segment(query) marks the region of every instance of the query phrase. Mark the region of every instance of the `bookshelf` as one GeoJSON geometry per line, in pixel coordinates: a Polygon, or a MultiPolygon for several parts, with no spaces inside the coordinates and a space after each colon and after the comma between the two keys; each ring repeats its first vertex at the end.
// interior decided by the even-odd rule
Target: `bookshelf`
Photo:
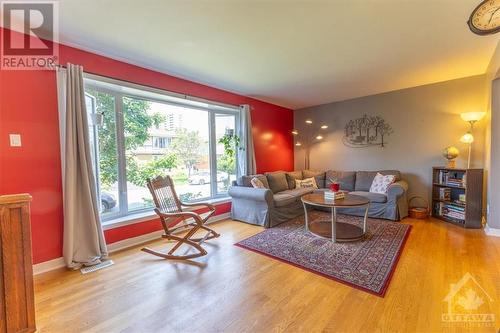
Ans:
{"type": "Polygon", "coordinates": [[[482,227],[482,208],[483,186],[483,169],[464,169],[440,167],[433,167],[433,171],[432,180],[433,184],[432,189],[432,216],[438,219],[466,228],[475,228],[477,229],[482,227]]]}

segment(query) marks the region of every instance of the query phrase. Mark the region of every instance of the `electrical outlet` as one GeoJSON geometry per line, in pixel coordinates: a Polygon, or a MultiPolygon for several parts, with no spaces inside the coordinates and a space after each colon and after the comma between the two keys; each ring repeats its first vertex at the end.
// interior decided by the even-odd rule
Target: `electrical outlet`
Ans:
{"type": "Polygon", "coordinates": [[[10,141],[10,146],[13,147],[20,147],[22,146],[21,141],[21,135],[19,134],[11,134],[9,135],[10,141]]]}
{"type": "Polygon", "coordinates": [[[490,206],[488,203],[486,206],[486,213],[488,217],[490,214],[490,206]]]}

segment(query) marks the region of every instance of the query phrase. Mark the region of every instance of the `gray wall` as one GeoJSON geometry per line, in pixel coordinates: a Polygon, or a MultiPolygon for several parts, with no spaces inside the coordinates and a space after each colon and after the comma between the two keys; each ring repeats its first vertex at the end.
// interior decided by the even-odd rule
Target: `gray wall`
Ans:
{"type": "Polygon", "coordinates": [[[489,180],[488,185],[489,191],[488,200],[489,214],[487,218],[488,227],[500,230],[500,194],[498,190],[500,187],[500,130],[500,78],[492,81],[492,93],[491,116],[491,135],[489,175],[489,180]]]}
{"type": "MultiPolygon", "coordinates": [[[[466,166],[467,154],[467,145],[460,143],[459,138],[469,129],[469,125],[460,118],[460,113],[471,111],[485,111],[487,102],[486,87],[486,77],[482,75],[406,89],[296,110],[294,116],[295,127],[301,132],[307,131],[305,120],[311,118],[317,127],[321,122],[329,125],[329,129],[323,131],[325,139],[311,146],[310,159],[310,169],[364,170],[399,169],[410,186],[409,195],[421,195],[429,199],[431,188],[431,167],[446,164],[441,154],[444,147],[454,145],[461,151],[456,166],[466,166]],[[365,115],[380,115],[392,126],[394,133],[388,137],[386,147],[349,148],[343,144],[344,125],[350,120],[365,115]]],[[[483,167],[485,142],[485,120],[476,124],[474,131],[475,142],[473,148],[472,167],[483,167]]],[[[295,169],[304,168],[304,147],[295,147],[295,169]]]]}
{"type": "Polygon", "coordinates": [[[485,154],[485,168],[487,169],[488,181],[488,200],[489,214],[487,217],[487,222],[490,228],[498,229],[500,232],[500,194],[498,190],[500,187],[500,134],[500,44],[500,40],[493,55],[486,74],[486,78],[488,86],[487,90],[489,105],[489,117],[491,121],[486,131],[485,154]]]}

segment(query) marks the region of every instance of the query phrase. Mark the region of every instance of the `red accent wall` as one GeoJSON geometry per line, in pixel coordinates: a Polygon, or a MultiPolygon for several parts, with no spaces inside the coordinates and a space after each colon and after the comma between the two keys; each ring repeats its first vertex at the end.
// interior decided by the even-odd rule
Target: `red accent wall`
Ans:
{"type": "MultiPolygon", "coordinates": [[[[22,193],[26,192],[32,194],[32,234],[34,263],[44,262],[62,256],[63,220],[57,99],[55,72],[51,71],[0,71],[0,194],[22,193]],[[22,147],[9,147],[9,133],[19,133],[22,137],[22,147]]],[[[230,104],[250,104],[252,108],[253,132],[258,172],[293,169],[293,145],[290,133],[293,126],[293,114],[292,110],[204,85],[185,80],[66,46],[60,45],[60,63],[71,63],[83,65],[85,71],[122,80],[230,104]]],[[[128,238],[159,230],[161,225],[154,220],[112,229],[105,232],[107,243],[112,243],[128,238]]],[[[230,204],[218,204],[217,215],[230,211],[230,204]]]]}

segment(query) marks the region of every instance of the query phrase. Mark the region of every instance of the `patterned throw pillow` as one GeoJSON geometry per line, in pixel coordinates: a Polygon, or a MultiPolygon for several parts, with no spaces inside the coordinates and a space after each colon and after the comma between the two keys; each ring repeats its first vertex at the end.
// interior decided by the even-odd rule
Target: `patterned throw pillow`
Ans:
{"type": "Polygon", "coordinates": [[[377,173],[372,182],[369,192],[376,193],[386,194],[388,191],[389,186],[395,181],[395,175],[385,175],[385,176],[379,173],[377,173]]]}
{"type": "Polygon", "coordinates": [[[256,177],[255,177],[251,179],[251,183],[254,188],[263,188],[261,189],[265,188],[265,186],[261,180],[256,177]]]}
{"type": "Polygon", "coordinates": [[[314,177],[310,177],[312,178],[307,178],[302,180],[296,179],[295,180],[296,185],[296,189],[303,188],[313,188],[317,189],[318,187],[314,177]]]}

